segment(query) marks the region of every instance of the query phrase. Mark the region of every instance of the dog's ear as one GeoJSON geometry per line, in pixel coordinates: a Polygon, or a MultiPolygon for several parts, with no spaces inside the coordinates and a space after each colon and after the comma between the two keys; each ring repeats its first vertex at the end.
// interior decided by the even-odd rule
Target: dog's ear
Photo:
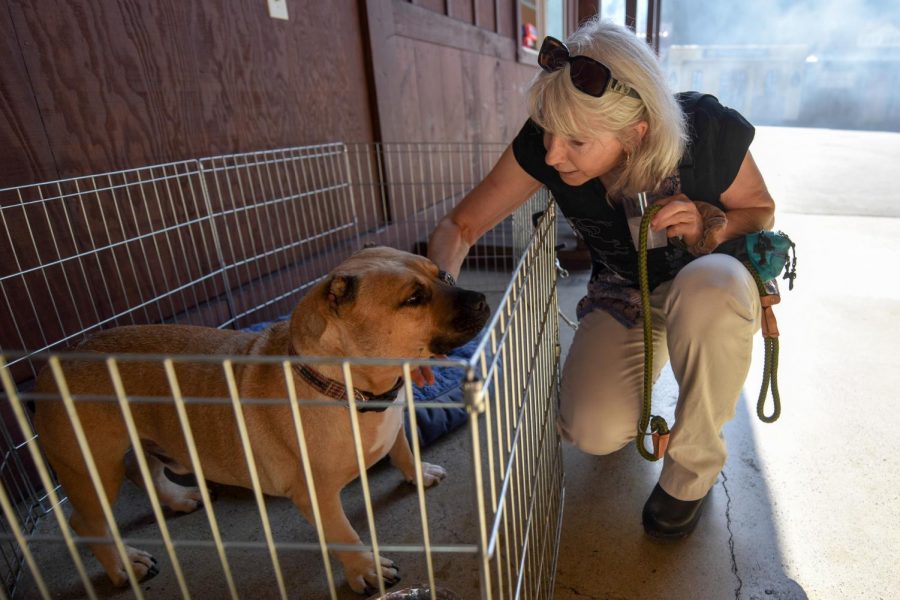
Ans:
{"type": "Polygon", "coordinates": [[[327,286],[327,297],[329,305],[332,309],[336,311],[338,307],[347,303],[351,302],[356,298],[358,286],[358,277],[347,275],[334,275],[327,286]]]}

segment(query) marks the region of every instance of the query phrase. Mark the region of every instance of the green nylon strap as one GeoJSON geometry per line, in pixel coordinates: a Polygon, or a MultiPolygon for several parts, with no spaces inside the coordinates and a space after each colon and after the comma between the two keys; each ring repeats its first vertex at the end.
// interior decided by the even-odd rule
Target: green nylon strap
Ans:
{"type": "MultiPolygon", "coordinates": [[[[763,379],[757,402],[757,416],[763,423],[773,423],[779,418],[781,411],[780,395],[777,384],[777,377],[779,342],[777,337],[764,337],[765,345],[763,379]],[[769,416],[765,416],[765,403],[770,383],[773,397],[773,413],[769,416]]],[[[767,295],[763,281],[757,272],[747,261],[742,261],[753,277],[761,297],[767,295]]]]}
{"type": "MultiPolygon", "coordinates": [[[[652,318],[648,277],[647,250],[647,241],[650,221],[662,207],[657,205],[649,208],[642,218],[639,230],[638,262],[643,324],[644,357],[642,409],[637,429],[636,443],[638,451],[643,458],[652,462],[660,460],[655,454],[647,450],[644,443],[644,438],[649,427],[651,433],[662,435],[669,433],[668,425],[665,419],[658,415],[651,415],[652,407],[652,374],[653,356],[652,333],[652,318]]],[[[757,404],[757,417],[765,423],[772,423],[779,418],[781,410],[780,396],[777,385],[778,351],[778,338],[774,337],[765,337],[765,355],[763,380],[757,404]],[[773,413],[769,416],[765,416],[764,407],[770,382],[773,396],[773,413]]],[[[766,295],[765,287],[758,274],[750,265],[744,263],[756,282],[760,296],[766,295]]]]}
{"type": "Polygon", "coordinates": [[[638,254],[639,278],[643,319],[644,355],[643,386],[643,397],[642,408],[637,430],[636,443],[638,451],[643,458],[652,462],[660,460],[655,454],[646,449],[644,439],[649,425],[651,433],[656,433],[663,435],[669,433],[668,425],[663,417],[651,414],[653,350],[652,337],[652,318],[648,278],[647,251],[647,243],[649,224],[653,217],[662,207],[652,205],[643,216],[639,230],[639,249],[638,254]]]}
{"type": "Polygon", "coordinates": [[[765,338],[765,352],[764,375],[759,397],[757,403],[757,416],[762,422],[769,423],[773,423],[779,418],[781,411],[780,395],[778,390],[777,383],[778,354],[779,350],[778,339],[773,337],[765,338]],[[767,390],[770,380],[773,400],[773,413],[769,416],[765,415],[764,407],[767,394],[767,390]]]}

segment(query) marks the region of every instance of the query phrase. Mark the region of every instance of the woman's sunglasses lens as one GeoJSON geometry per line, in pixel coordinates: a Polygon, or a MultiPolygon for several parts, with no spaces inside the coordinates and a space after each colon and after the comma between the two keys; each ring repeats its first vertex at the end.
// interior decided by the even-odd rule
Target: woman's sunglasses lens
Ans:
{"type": "Polygon", "coordinates": [[[548,71],[553,71],[563,68],[568,61],[569,53],[565,46],[554,38],[546,37],[542,45],[538,57],[539,66],[548,71]]]}
{"type": "Polygon", "coordinates": [[[571,60],[570,71],[571,79],[576,88],[587,94],[596,97],[602,96],[609,80],[609,71],[599,63],[583,56],[576,56],[571,60]]]}

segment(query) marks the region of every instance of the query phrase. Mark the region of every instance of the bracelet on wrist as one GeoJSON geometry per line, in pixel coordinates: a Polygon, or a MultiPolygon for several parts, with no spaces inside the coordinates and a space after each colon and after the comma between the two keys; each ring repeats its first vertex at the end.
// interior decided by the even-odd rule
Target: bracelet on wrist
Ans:
{"type": "Polygon", "coordinates": [[[448,272],[441,269],[438,274],[438,278],[445,283],[450,286],[455,286],[456,284],[455,278],[448,272]]]}
{"type": "Polygon", "coordinates": [[[706,255],[712,252],[718,244],[717,237],[720,232],[726,227],[727,221],[726,215],[722,210],[711,204],[700,201],[693,201],[703,221],[703,229],[699,241],[692,245],[687,246],[688,252],[695,256],[701,256],[706,255]]]}

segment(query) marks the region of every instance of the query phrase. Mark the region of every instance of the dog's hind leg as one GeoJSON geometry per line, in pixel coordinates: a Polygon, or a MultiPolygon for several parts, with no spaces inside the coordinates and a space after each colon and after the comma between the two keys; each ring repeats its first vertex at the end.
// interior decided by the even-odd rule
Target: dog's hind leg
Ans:
{"type": "MultiPolygon", "coordinates": [[[[340,489],[336,490],[318,490],[319,509],[324,531],[325,540],[330,544],[360,545],[361,541],[358,535],[349,522],[342,507],[340,497],[340,489]]],[[[378,590],[378,578],[374,553],[367,551],[331,551],[342,564],[347,582],[356,593],[371,594],[378,590]]],[[[382,578],[386,587],[390,587],[400,581],[399,570],[394,562],[384,557],[377,557],[381,567],[382,578]]],[[[302,492],[293,494],[292,500],[310,523],[315,524],[313,513],[305,486],[302,492]]]]}
{"type": "MultiPolygon", "coordinates": [[[[98,493],[104,493],[110,504],[114,503],[124,477],[123,448],[102,448],[92,445],[92,449],[103,490],[95,490],[81,456],[61,461],[51,461],[72,506],[73,511],[69,522],[77,534],[83,537],[112,538],[104,516],[98,493]]],[[[128,582],[127,571],[114,544],[110,542],[89,544],[90,549],[101,564],[114,585],[125,586],[128,582]]],[[[126,554],[138,581],[155,576],[158,572],[155,559],[149,553],[125,545],[126,554]]]]}
{"type": "MultiPolygon", "coordinates": [[[[155,455],[145,451],[144,455],[146,459],[154,487],[161,503],[172,511],[187,513],[193,512],[202,507],[202,495],[198,486],[184,486],[171,480],[165,472],[167,466],[177,472],[188,472],[182,466],[173,464],[168,464],[155,455]]],[[[126,475],[130,480],[146,490],[145,482],[139,468],[138,461],[132,449],[125,456],[126,475]]]]}

